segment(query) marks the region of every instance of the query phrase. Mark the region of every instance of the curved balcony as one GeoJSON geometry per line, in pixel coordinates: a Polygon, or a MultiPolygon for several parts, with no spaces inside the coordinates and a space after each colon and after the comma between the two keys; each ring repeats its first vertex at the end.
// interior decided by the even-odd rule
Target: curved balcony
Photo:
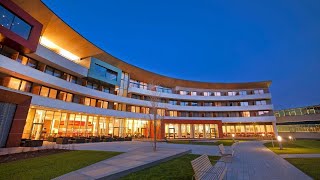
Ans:
{"type": "Polygon", "coordinates": [[[271,99],[271,95],[270,93],[260,94],[247,95],[227,96],[200,96],[182,95],[178,94],[162,93],[157,92],[149,90],[132,87],[129,87],[128,91],[129,93],[133,93],[141,95],[154,96],[165,98],[178,100],[197,101],[217,101],[246,100],[250,100],[267,99],[271,99]]]}

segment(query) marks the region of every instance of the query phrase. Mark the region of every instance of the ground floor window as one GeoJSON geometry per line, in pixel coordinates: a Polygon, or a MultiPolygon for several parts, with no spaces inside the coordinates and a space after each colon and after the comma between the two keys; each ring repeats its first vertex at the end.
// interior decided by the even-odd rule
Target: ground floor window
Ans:
{"type": "Polygon", "coordinates": [[[272,124],[224,124],[222,127],[223,132],[224,136],[230,136],[233,134],[235,134],[237,136],[242,136],[244,137],[249,136],[247,137],[254,136],[258,136],[263,134],[267,135],[269,134],[273,135],[274,132],[272,124]]]}
{"type": "Polygon", "coordinates": [[[216,138],[219,136],[218,133],[218,125],[216,124],[179,124],[165,123],[165,137],[168,138],[216,138]]]}
{"type": "Polygon", "coordinates": [[[149,137],[149,121],[145,120],[137,119],[129,119],[119,118],[104,116],[90,115],[86,115],[79,113],[72,113],[49,110],[38,109],[34,108],[30,108],[24,129],[22,138],[31,139],[46,139],[50,136],[57,137],[79,137],[102,136],[111,136],[124,137],[128,136],[141,137],[149,137]]]}

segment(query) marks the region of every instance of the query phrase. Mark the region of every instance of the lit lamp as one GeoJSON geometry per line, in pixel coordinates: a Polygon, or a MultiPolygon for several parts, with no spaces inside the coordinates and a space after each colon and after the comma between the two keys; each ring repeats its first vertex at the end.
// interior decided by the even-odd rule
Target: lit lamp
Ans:
{"type": "Polygon", "coordinates": [[[235,142],[235,138],[234,140],[235,134],[232,134],[232,138],[233,142],[235,142]]]}
{"type": "Polygon", "coordinates": [[[283,149],[282,144],[282,138],[283,137],[279,136],[277,138],[279,145],[280,150],[282,150],[283,149]]]}
{"type": "Polygon", "coordinates": [[[291,141],[292,140],[292,136],[289,136],[289,140],[291,141]]]}
{"type": "Polygon", "coordinates": [[[263,140],[265,136],[265,135],[263,132],[262,137],[263,140]]]}

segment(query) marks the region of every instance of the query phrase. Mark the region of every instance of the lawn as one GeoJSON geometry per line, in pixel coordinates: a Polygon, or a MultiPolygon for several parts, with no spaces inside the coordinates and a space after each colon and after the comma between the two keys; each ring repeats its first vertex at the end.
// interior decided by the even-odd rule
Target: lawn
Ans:
{"type": "Polygon", "coordinates": [[[279,147],[278,142],[274,142],[275,147],[272,147],[272,143],[271,142],[263,144],[267,147],[274,152],[278,154],[315,154],[320,153],[320,141],[318,140],[297,140],[295,141],[291,141],[283,142],[283,150],[280,150],[279,147]]]}
{"type": "Polygon", "coordinates": [[[120,154],[119,152],[90,151],[72,151],[68,152],[61,153],[45,156],[28,159],[20,160],[12,162],[4,163],[0,164],[0,169],[1,179],[20,179],[18,180],[27,179],[50,179],[81,168],[97,162],[114,156],[120,154]]]}
{"type": "MultiPolygon", "coordinates": [[[[148,179],[157,180],[164,179],[162,180],[173,179],[178,179],[180,180],[184,179],[191,180],[194,173],[191,165],[191,161],[196,158],[200,156],[200,155],[187,154],[178,158],[165,162],[153,167],[149,168],[133,173],[129,174],[129,175],[122,178],[120,179],[127,180],[133,180],[148,179]]],[[[217,160],[221,157],[213,156],[209,156],[210,161],[217,160]]]]}
{"type": "Polygon", "coordinates": [[[289,159],[285,159],[299,169],[307,174],[313,178],[316,179],[320,180],[320,158],[287,158],[289,159]]]}
{"type": "Polygon", "coordinates": [[[204,142],[192,140],[171,140],[173,141],[168,141],[168,143],[179,144],[183,144],[200,145],[211,145],[216,146],[220,144],[223,144],[225,146],[231,146],[233,144],[233,140],[218,140],[214,142],[204,142]]]}

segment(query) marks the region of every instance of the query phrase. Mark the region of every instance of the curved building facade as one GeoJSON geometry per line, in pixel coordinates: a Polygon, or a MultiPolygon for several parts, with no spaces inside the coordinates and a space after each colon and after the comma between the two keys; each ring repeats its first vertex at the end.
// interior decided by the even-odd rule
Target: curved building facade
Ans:
{"type": "Polygon", "coordinates": [[[262,134],[275,135],[275,118],[269,88],[271,81],[243,83],[212,83],[191,81],[172,78],[164,76],[141,69],[116,58],[102,50],[84,38],[65,23],[39,0],[1,0],[0,5],[0,30],[1,34],[0,77],[0,94],[1,118],[0,131],[6,132],[7,136],[0,138],[1,146],[15,146],[19,145],[21,138],[34,139],[45,139],[51,136],[113,136],[154,137],[153,123],[157,123],[157,138],[218,138],[227,137],[234,133],[238,136],[258,136],[262,134]],[[157,121],[153,121],[155,113],[157,121]]]}

